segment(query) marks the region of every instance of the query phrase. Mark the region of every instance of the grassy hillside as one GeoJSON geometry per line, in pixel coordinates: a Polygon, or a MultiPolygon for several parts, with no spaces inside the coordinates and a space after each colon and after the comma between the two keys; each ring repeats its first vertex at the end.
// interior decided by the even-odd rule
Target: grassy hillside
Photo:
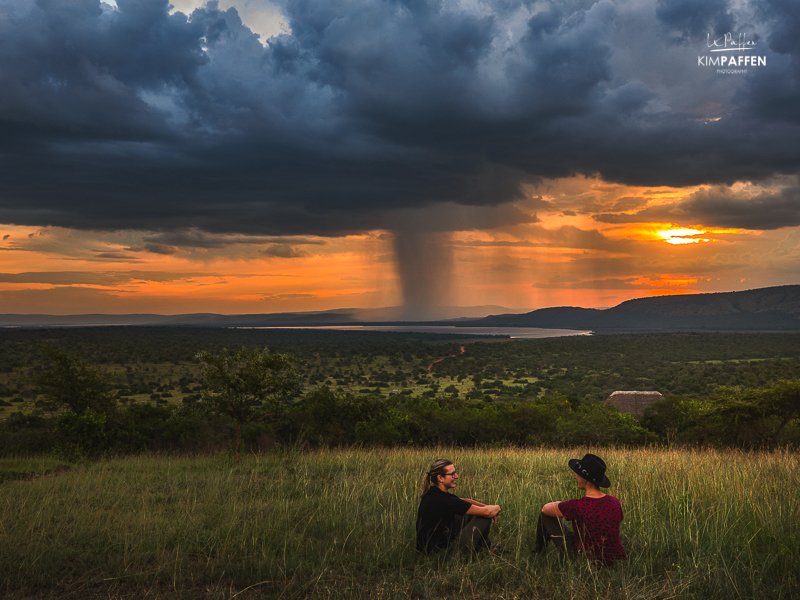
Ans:
{"type": "MultiPolygon", "coordinates": [[[[80,465],[65,471],[62,464],[31,463],[30,468],[43,476],[0,484],[0,592],[6,598],[533,598],[706,599],[798,597],[800,590],[796,568],[800,555],[800,499],[796,493],[800,461],[795,453],[761,453],[598,450],[609,463],[610,492],[620,498],[625,512],[622,535],[630,560],[612,569],[597,568],[581,560],[565,564],[553,553],[537,558],[531,551],[536,515],[544,502],[578,496],[567,459],[585,452],[498,449],[481,451],[441,448],[434,451],[347,451],[253,455],[234,468],[227,457],[179,458],[148,456],[80,465]],[[504,509],[493,538],[510,552],[504,557],[484,556],[472,561],[419,556],[412,548],[418,481],[431,460],[442,455],[456,461],[461,478],[459,495],[499,503],[504,509]]],[[[19,480],[21,463],[0,460],[0,473],[11,470],[19,480]]]]}

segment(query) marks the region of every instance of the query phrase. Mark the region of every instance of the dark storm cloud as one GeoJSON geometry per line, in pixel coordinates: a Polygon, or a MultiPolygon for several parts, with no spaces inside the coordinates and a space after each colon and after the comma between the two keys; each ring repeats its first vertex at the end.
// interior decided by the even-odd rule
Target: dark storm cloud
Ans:
{"type": "Polygon", "coordinates": [[[116,278],[106,273],[82,272],[24,272],[22,273],[0,273],[0,282],[7,283],[36,283],[62,285],[71,285],[75,284],[92,285],[107,285],[110,283],[116,283],[116,278]]]}
{"type": "MultiPolygon", "coordinates": [[[[509,0],[461,7],[433,0],[284,0],[281,5],[290,32],[270,39],[265,48],[233,9],[222,12],[214,2],[188,16],[169,12],[166,0],[118,0],[118,10],[93,0],[0,0],[0,222],[106,230],[133,229],[159,231],[144,249],[162,254],[185,245],[169,237],[184,231],[254,235],[339,235],[394,227],[396,211],[447,204],[494,206],[526,197],[525,187],[544,178],[597,174],[609,181],[640,185],[728,184],[797,172],[800,165],[800,89],[797,3],[792,0],[766,0],[749,5],[746,20],[720,0],[708,3],[676,1],[537,3],[509,0]],[[656,79],[666,63],[698,82],[686,104],[707,105],[712,74],[696,66],[691,38],[728,25],[761,30],[768,67],[726,81],[731,100],[720,121],[702,122],[694,112],[669,109],[670,81],[656,79]],[[646,54],[632,51],[633,32],[650,40],[646,54]],[[634,75],[632,65],[650,73],[650,80],[634,75]]],[[[426,227],[433,232],[475,225],[472,221],[426,227]]]]}
{"type": "Polygon", "coordinates": [[[787,187],[776,193],[763,193],[750,197],[737,195],[724,188],[698,191],[680,204],[680,210],[696,216],[700,222],[713,226],[755,230],[771,230],[800,225],[800,187],[787,187]]]}
{"type": "Polygon", "coordinates": [[[147,243],[144,249],[153,252],[150,246],[162,246],[168,248],[176,248],[218,249],[238,245],[262,245],[279,239],[282,244],[307,245],[325,245],[325,240],[296,237],[273,238],[262,236],[226,235],[213,235],[197,230],[178,230],[176,231],[147,235],[142,238],[147,243]]]}
{"type": "Polygon", "coordinates": [[[706,227],[732,228],[751,230],[772,230],[788,227],[800,226],[800,185],[783,186],[776,192],[763,191],[756,193],[746,190],[735,192],[726,187],[703,188],[679,202],[646,208],[633,214],[604,213],[592,216],[596,221],[608,223],[662,222],[677,223],[688,226],[700,224],[706,227]]]}
{"type": "Polygon", "coordinates": [[[113,252],[96,252],[94,256],[95,260],[96,259],[106,260],[114,262],[136,262],[140,260],[138,257],[128,255],[123,253],[113,252]]]}
{"type": "MultiPolygon", "coordinates": [[[[152,243],[146,243],[143,247],[144,250],[151,253],[163,255],[172,255],[176,253],[177,249],[172,246],[164,244],[152,243]]],[[[138,251],[138,249],[131,248],[127,249],[133,251],[138,251]]]]}
{"type": "Polygon", "coordinates": [[[267,256],[281,258],[297,258],[306,256],[310,253],[301,249],[296,248],[288,244],[272,244],[262,250],[261,253],[267,256]]]}
{"type": "Polygon", "coordinates": [[[630,244],[626,241],[620,241],[609,239],[596,230],[582,230],[573,226],[564,226],[554,229],[547,229],[543,227],[536,226],[532,228],[536,241],[527,240],[515,241],[455,241],[450,243],[454,246],[467,247],[518,247],[522,248],[549,247],[614,251],[630,251],[630,244]]]}
{"type": "Polygon", "coordinates": [[[728,0],[704,0],[700,2],[693,0],[658,0],[656,14],[659,20],[666,26],[669,31],[678,33],[681,40],[701,38],[706,41],[708,35],[721,36],[733,31],[735,20],[729,9],[728,0]]]}
{"type": "Polygon", "coordinates": [[[757,5],[761,17],[770,26],[767,38],[768,45],[773,54],[774,61],[768,61],[767,68],[759,70],[755,73],[751,84],[740,91],[740,103],[760,119],[771,121],[784,121],[796,126],[800,123],[800,4],[794,0],[758,0],[757,5]]]}
{"type": "Polygon", "coordinates": [[[198,276],[209,277],[209,273],[168,273],[139,271],[109,272],[64,271],[60,272],[33,272],[11,273],[0,273],[0,283],[32,283],[58,285],[116,285],[133,281],[168,282],[190,279],[198,276]]]}

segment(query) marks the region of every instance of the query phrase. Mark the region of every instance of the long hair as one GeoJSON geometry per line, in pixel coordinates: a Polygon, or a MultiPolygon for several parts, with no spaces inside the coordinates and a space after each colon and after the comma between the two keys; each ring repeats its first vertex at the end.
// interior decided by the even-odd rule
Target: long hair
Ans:
{"type": "Polygon", "coordinates": [[[424,474],[421,485],[421,497],[424,497],[428,492],[431,485],[431,481],[433,481],[435,486],[438,481],[438,476],[444,476],[446,473],[446,467],[453,464],[452,462],[446,459],[436,459],[431,465],[428,471],[424,474]]]}

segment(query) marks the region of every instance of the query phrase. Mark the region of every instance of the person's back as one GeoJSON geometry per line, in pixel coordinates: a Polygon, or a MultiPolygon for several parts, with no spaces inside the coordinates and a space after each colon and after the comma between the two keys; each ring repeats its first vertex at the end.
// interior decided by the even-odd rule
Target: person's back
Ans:
{"type": "Polygon", "coordinates": [[[617,498],[609,495],[605,495],[599,498],[587,497],[560,502],[557,506],[566,519],[572,521],[575,538],[575,548],[577,552],[592,556],[596,562],[608,565],[626,558],[626,553],[621,543],[619,534],[621,521],[624,517],[621,505],[617,498]]]}
{"type": "Polygon", "coordinates": [[[556,546],[571,553],[576,552],[590,557],[599,564],[610,565],[627,557],[619,535],[621,522],[624,517],[621,505],[617,498],[603,493],[600,488],[608,488],[611,484],[605,473],[606,463],[596,455],[587,454],[581,459],[571,459],[568,466],[574,471],[578,487],[586,492],[584,497],[561,502],[551,502],[544,505],[537,524],[536,539],[536,552],[543,552],[549,541],[553,541],[556,546]],[[573,531],[569,531],[564,525],[562,520],[573,521],[573,531]]]}

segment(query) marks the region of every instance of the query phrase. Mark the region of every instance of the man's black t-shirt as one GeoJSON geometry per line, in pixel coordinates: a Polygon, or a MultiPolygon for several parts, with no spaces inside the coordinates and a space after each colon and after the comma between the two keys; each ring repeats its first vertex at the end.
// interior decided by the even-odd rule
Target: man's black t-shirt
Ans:
{"type": "Polygon", "coordinates": [[[417,550],[424,552],[429,552],[446,548],[451,540],[451,527],[455,516],[464,516],[470,508],[471,504],[450,493],[444,492],[436,487],[431,487],[427,494],[422,497],[419,507],[416,524],[417,538],[416,542],[417,550]]]}

